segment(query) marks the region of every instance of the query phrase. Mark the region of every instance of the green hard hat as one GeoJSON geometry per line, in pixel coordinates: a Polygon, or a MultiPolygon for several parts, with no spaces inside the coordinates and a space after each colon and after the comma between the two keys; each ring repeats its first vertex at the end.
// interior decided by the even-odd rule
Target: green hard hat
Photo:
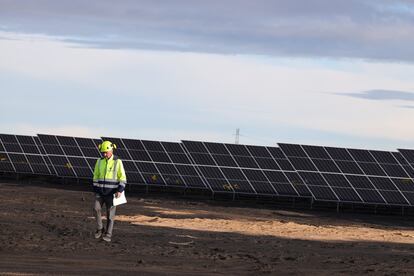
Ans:
{"type": "Polygon", "coordinates": [[[98,146],[98,147],[100,151],[100,152],[104,152],[113,151],[111,150],[116,149],[116,145],[109,141],[104,141],[103,143],[98,146]]]}

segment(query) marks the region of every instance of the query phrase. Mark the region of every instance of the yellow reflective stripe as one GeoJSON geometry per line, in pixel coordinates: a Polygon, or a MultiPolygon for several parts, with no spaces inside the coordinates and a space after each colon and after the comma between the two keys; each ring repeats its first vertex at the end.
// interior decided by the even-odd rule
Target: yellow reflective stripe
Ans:
{"type": "Polygon", "coordinates": [[[117,180],[117,176],[116,171],[117,173],[117,167],[118,159],[116,159],[115,161],[114,159],[114,164],[112,170],[112,180],[117,180]]]}
{"type": "Polygon", "coordinates": [[[105,184],[93,183],[94,186],[102,188],[118,188],[118,185],[112,184],[105,184]]]}
{"type": "Polygon", "coordinates": [[[103,179],[98,179],[94,182],[104,182],[113,183],[117,183],[120,181],[109,179],[105,179],[101,178],[103,179]]]}

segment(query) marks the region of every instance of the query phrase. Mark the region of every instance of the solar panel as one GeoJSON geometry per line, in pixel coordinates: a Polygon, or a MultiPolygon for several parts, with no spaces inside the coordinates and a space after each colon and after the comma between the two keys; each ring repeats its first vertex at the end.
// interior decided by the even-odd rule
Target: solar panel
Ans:
{"type": "Polygon", "coordinates": [[[332,189],[337,196],[341,202],[362,202],[362,200],[358,194],[355,190],[351,188],[333,187],[332,189]]]}
{"type": "MultiPolygon", "coordinates": [[[[127,176],[133,174],[134,178],[132,183],[149,185],[168,186],[203,189],[207,188],[199,174],[194,168],[190,159],[180,143],[143,140],[138,140],[123,138],[101,137],[105,140],[113,141],[119,144],[116,151],[117,153],[121,147],[123,154],[130,158],[131,162],[126,169],[127,176]],[[181,174],[180,170],[184,172],[181,174]]],[[[129,179],[127,183],[131,183],[129,179]]]]}
{"type": "Polygon", "coordinates": [[[260,158],[272,159],[272,157],[270,153],[266,147],[259,146],[247,145],[246,147],[253,157],[260,158]]]}
{"type": "Polygon", "coordinates": [[[354,161],[353,157],[350,154],[347,149],[343,148],[327,147],[325,147],[325,149],[331,157],[331,158],[335,160],[354,161]]]}
{"type": "Polygon", "coordinates": [[[204,144],[207,149],[211,154],[224,155],[229,155],[230,153],[227,149],[225,145],[223,144],[217,143],[213,143],[205,142],[204,144]]]}
{"type": "Polygon", "coordinates": [[[43,154],[41,154],[40,150],[35,141],[34,137],[30,136],[16,135],[4,134],[0,134],[0,144],[5,145],[2,149],[6,152],[2,155],[4,160],[3,165],[5,171],[11,171],[11,166],[7,163],[10,162],[15,172],[19,173],[30,174],[38,174],[47,175],[52,174],[48,167],[44,158],[43,154]]]}
{"type": "Polygon", "coordinates": [[[289,164],[288,170],[294,170],[284,155],[273,148],[246,145],[224,144],[207,142],[183,141],[183,145],[186,149],[207,183],[214,179],[211,185],[214,192],[231,192],[249,194],[255,194],[275,196],[300,196],[287,177],[283,173],[278,163],[281,160],[285,161],[284,165],[289,164]],[[224,188],[219,186],[219,184],[224,185],[224,188]],[[276,178],[277,174],[282,175],[276,178]],[[219,182],[214,180],[220,179],[219,182]]]}
{"type": "Polygon", "coordinates": [[[226,147],[230,153],[234,156],[242,156],[251,157],[251,155],[249,151],[247,149],[245,145],[231,144],[225,144],[226,147]]]}
{"type": "Polygon", "coordinates": [[[338,201],[338,199],[333,192],[329,187],[319,186],[308,185],[309,189],[311,190],[313,195],[317,200],[334,201],[338,201]]]}
{"type": "Polygon", "coordinates": [[[403,196],[400,192],[396,191],[386,191],[382,190],[384,191],[379,191],[384,198],[388,204],[401,205],[408,205],[409,203],[403,196]]]}
{"type": "MultiPolygon", "coordinates": [[[[101,137],[118,145],[115,152],[123,161],[129,184],[166,186],[185,188],[207,189],[215,192],[268,196],[304,197],[322,201],[408,206],[414,205],[414,150],[402,149],[397,152],[290,144],[282,143],[277,147],[268,147],[207,142],[187,141],[180,143],[110,137],[101,137]]],[[[0,134],[0,171],[30,174],[55,174],[61,177],[69,177],[91,179],[96,160],[102,155],[96,146],[103,141],[98,139],[40,134],[36,137],[20,135],[0,134]]]]}
{"type": "Polygon", "coordinates": [[[55,174],[53,173],[52,173],[44,158],[44,156],[40,155],[30,154],[26,154],[26,157],[35,175],[36,174],[40,174],[44,175],[55,174]]]}
{"type": "Polygon", "coordinates": [[[321,159],[331,159],[331,158],[328,153],[323,147],[318,146],[302,145],[303,149],[307,154],[310,158],[321,159]]]}
{"type": "Polygon", "coordinates": [[[382,196],[380,195],[378,191],[369,189],[357,189],[358,194],[361,196],[362,200],[366,203],[380,204],[384,204],[386,203],[382,196]]]}
{"type": "Polygon", "coordinates": [[[96,160],[100,157],[94,140],[89,138],[85,138],[65,136],[59,136],[39,134],[38,137],[47,154],[51,164],[57,175],[63,177],[72,177],[84,179],[91,179],[93,176],[93,171],[96,160]]]}
{"type": "Polygon", "coordinates": [[[407,192],[414,192],[414,183],[412,179],[406,178],[393,178],[391,179],[395,185],[396,186],[397,186],[400,191],[407,192]]]}
{"type": "Polygon", "coordinates": [[[381,176],[386,176],[386,174],[385,172],[378,164],[374,163],[362,162],[358,162],[358,164],[363,171],[366,175],[381,176]]]}
{"type": "Polygon", "coordinates": [[[239,167],[250,168],[259,168],[259,166],[256,162],[254,158],[250,156],[242,156],[234,155],[233,157],[236,162],[237,163],[239,167]]]}
{"type": "Polygon", "coordinates": [[[11,163],[9,155],[6,152],[0,151],[0,171],[5,172],[16,172],[16,171],[12,163],[11,163]]]}
{"type": "Polygon", "coordinates": [[[9,157],[15,168],[16,172],[27,173],[31,173],[33,172],[24,154],[21,154],[9,153],[9,157]]]}
{"type": "Polygon", "coordinates": [[[374,158],[370,153],[368,150],[356,149],[348,149],[348,152],[353,156],[354,160],[361,162],[369,162],[374,163],[376,162],[374,158]]]}
{"type": "MultiPolygon", "coordinates": [[[[255,161],[260,169],[266,170],[264,169],[271,170],[282,170],[282,169],[276,162],[273,158],[268,158],[254,157],[255,161]]],[[[281,160],[277,161],[280,162],[280,161],[281,160]]]]}
{"type": "Polygon", "coordinates": [[[312,159],[312,161],[318,170],[318,171],[323,172],[329,172],[338,173],[342,172],[340,170],[333,160],[323,159],[312,159]]]}
{"type": "Polygon", "coordinates": [[[412,194],[404,195],[411,192],[399,190],[398,186],[394,185],[392,178],[401,178],[406,179],[412,177],[414,173],[413,167],[407,164],[406,159],[414,161],[414,155],[408,150],[408,157],[404,159],[404,155],[397,152],[377,151],[372,151],[366,150],[289,144],[279,144],[280,148],[295,169],[299,174],[305,185],[308,186],[313,196],[317,199],[345,202],[356,202],[379,203],[394,205],[402,205],[411,204],[408,198],[411,198],[412,194]],[[320,188],[327,186],[331,189],[320,188]],[[315,189],[313,186],[319,186],[315,189]]]}
{"type": "Polygon", "coordinates": [[[323,173],[322,175],[324,179],[328,182],[331,187],[341,187],[352,188],[351,184],[349,182],[344,175],[340,174],[323,173]]]}
{"type": "MultiPolygon", "coordinates": [[[[229,155],[224,155],[212,154],[212,156],[215,162],[218,166],[229,167],[237,167],[238,165],[234,159],[229,155]]],[[[247,166],[243,166],[241,167],[245,167],[247,166]]],[[[247,167],[249,167],[248,165],[247,167]]]]}
{"type": "Polygon", "coordinates": [[[341,171],[342,173],[346,174],[350,174],[363,175],[364,173],[355,161],[351,161],[335,160],[335,162],[337,166],[341,171]]]}
{"type": "Polygon", "coordinates": [[[317,169],[311,160],[311,159],[304,157],[306,158],[294,157],[289,157],[289,160],[293,166],[297,171],[318,171],[317,169]]]}
{"type": "Polygon", "coordinates": [[[398,150],[406,161],[411,164],[414,164],[414,150],[406,149],[398,149],[398,150]]]}

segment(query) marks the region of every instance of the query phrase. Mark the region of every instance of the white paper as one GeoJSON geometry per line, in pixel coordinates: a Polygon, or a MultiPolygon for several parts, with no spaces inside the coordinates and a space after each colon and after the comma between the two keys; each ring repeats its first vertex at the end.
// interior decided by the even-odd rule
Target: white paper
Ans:
{"type": "Polygon", "coordinates": [[[125,196],[125,192],[126,191],[122,192],[118,198],[115,197],[115,193],[114,195],[113,202],[113,206],[115,206],[127,203],[127,201],[125,196]]]}

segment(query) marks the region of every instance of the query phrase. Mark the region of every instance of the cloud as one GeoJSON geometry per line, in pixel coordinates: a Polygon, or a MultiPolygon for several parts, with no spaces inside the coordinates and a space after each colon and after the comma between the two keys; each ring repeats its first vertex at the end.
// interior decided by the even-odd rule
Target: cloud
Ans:
{"type": "Polygon", "coordinates": [[[89,47],[120,49],[143,49],[211,53],[311,57],[358,58],[378,60],[414,62],[414,53],[411,46],[414,42],[413,28],[414,20],[414,5],[412,1],[358,0],[312,0],[306,1],[298,0],[286,1],[282,0],[268,1],[264,0],[252,1],[241,0],[213,1],[195,1],[188,0],[166,1],[143,0],[139,1],[127,0],[123,1],[99,0],[84,1],[78,0],[64,1],[44,0],[40,1],[0,0],[0,28],[9,32],[34,33],[57,37],[89,47]]]}
{"type": "Polygon", "coordinates": [[[409,92],[392,90],[384,90],[376,89],[378,90],[373,90],[365,91],[357,93],[335,93],[335,95],[346,96],[363,99],[372,100],[386,101],[395,100],[410,101],[414,101],[414,94],[413,92],[409,92]]]}
{"type": "Polygon", "coordinates": [[[414,106],[408,105],[401,105],[398,107],[410,109],[414,109],[414,106]]]}
{"type": "Polygon", "coordinates": [[[386,101],[361,101],[351,97],[340,97],[320,91],[369,91],[373,87],[382,87],[386,90],[399,91],[409,91],[412,86],[412,79],[409,73],[413,71],[414,65],[388,64],[348,60],[337,61],[301,58],[273,58],[257,56],[226,55],[169,51],[127,50],[77,48],[70,44],[55,41],[18,39],[4,41],[0,45],[0,85],[4,101],[0,101],[0,131],[11,133],[19,132],[69,134],[95,137],[100,135],[165,140],[194,139],[232,142],[235,129],[241,128],[243,143],[272,144],[279,141],[295,141],[305,143],[330,140],[327,144],[334,145],[337,140],[349,144],[352,137],[370,145],[382,138],[381,148],[387,143],[393,149],[399,140],[407,148],[414,137],[414,129],[405,127],[411,124],[412,110],[391,105],[386,101]]]}

